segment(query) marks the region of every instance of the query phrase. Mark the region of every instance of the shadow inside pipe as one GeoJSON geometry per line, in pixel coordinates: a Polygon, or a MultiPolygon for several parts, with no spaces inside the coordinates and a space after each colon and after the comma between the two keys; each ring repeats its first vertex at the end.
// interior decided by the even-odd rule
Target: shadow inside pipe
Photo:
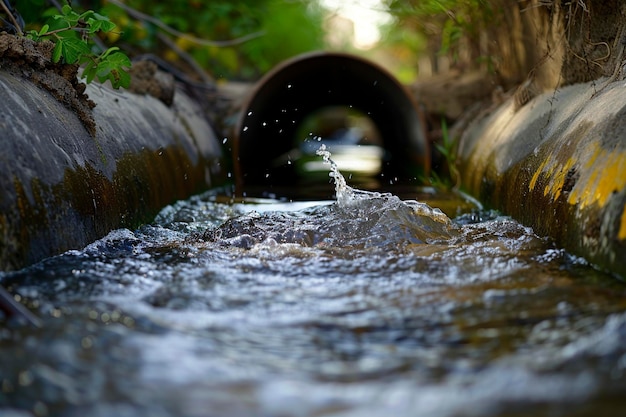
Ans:
{"type": "Polygon", "coordinates": [[[343,173],[375,179],[384,183],[419,183],[430,171],[429,150],[420,114],[414,101],[403,86],[388,72],[376,64],[359,57],[341,53],[320,52],[300,56],[281,64],[265,76],[256,86],[244,106],[236,128],[234,157],[238,186],[270,186],[327,181],[328,169],[321,169],[321,159],[314,154],[322,141],[328,146],[343,173]]]}

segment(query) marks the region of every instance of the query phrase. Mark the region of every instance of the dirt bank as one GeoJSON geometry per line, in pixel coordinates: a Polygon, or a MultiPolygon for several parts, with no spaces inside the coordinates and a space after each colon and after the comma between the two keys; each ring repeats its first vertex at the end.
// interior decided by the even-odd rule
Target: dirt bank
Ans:
{"type": "Polygon", "coordinates": [[[70,65],[51,62],[51,56],[54,44],[48,41],[36,42],[23,37],[19,37],[5,33],[0,33],[0,65],[2,70],[19,77],[23,77],[46,90],[61,103],[74,111],[89,133],[95,135],[95,123],[91,109],[95,108],[95,104],[85,93],[86,85],[78,79],[78,65],[70,65]]]}

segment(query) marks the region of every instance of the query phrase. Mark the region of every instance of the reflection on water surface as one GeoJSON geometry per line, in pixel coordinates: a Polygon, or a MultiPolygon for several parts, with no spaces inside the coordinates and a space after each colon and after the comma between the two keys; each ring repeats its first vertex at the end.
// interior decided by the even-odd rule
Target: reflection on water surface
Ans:
{"type": "Polygon", "coordinates": [[[42,328],[18,326],[5,318],[0,333],[0,408],[2,415],[129,416],[551,416],[616,415],[626,410],[626,289],[622,283],[561,250],[511,219],[486,211],[465,212],[450,222],[443,214],[417,202],[405,202],[392,195],[354,192],[347,203],[258,201],[246,204],[227,204],[214,192],[166,207],[153,223],[135,231],[119,230],[79,251],[71,251],[17,272],[3,274],[1,282],[43,320],[42,328]]]}

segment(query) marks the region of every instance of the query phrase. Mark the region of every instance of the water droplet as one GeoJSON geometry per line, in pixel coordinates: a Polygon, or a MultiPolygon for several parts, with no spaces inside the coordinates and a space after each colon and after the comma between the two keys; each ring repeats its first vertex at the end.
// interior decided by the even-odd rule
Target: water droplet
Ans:
{"type": "Polygon", "coordinates": [[[246,114],[249,116],[250,116],[254,113],[251,111],[250,111],[246,114]]]}
{"type": "Polygon", "coordinates": [[[227,143],[228,139],[227,137],[224,137],[222,143],[225,144],[227,143]]]}
{"type": "Polygon", "coordinates": [[[288,89],[292,88],[292,84],[288,84],[287,87],[288,89]]]}
{"type": "Polygon", "coordinates": [[[93,347],[93,338],[90,336],[85,336],[81,341],[81,346],[85,349],[89,349],[93,347]]]}
{"type": "Polygon", "coordinates": [[[31,385],[34,379],[33,375],[30,371],[26,370],[19,373],[18,378],[18,384],[21,386],[27,386],[31,385]]]}
{"type": "Polygon", "coordinates": [[[265,126],[268,124],[265,122],[263,122],[262,125],[265,126]]]}
{"type": "Polygon", "coordinates": [[[49,413],[48,406],[44,403],[42,401],[38,401],[34,404],[33,409],[33,415],[37,417],[47,416],[49,413]]]}
{"type": "Polygon", "coordinates": [[[248,130],[248,126],[245,126],[243,129],[244,132],[248,130]]]}

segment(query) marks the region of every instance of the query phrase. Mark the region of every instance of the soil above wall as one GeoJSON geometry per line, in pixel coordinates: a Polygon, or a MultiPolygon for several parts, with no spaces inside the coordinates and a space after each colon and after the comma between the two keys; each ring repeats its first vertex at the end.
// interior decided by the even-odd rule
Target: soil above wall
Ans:
{"type": "Polygon", "coordinates": [[[78,79],[78,65],[70,65],[51,62],[51,56],[54,44],[48,41],[36,42],[23,37],[19,37],[5,33],[0,33],[0,69],[27,79],[51,93],[60,103],[73,110],[91,135],[95,135],[95,123],[92,112],[95,104],[85,93],[86,85],[78,79]]]}

